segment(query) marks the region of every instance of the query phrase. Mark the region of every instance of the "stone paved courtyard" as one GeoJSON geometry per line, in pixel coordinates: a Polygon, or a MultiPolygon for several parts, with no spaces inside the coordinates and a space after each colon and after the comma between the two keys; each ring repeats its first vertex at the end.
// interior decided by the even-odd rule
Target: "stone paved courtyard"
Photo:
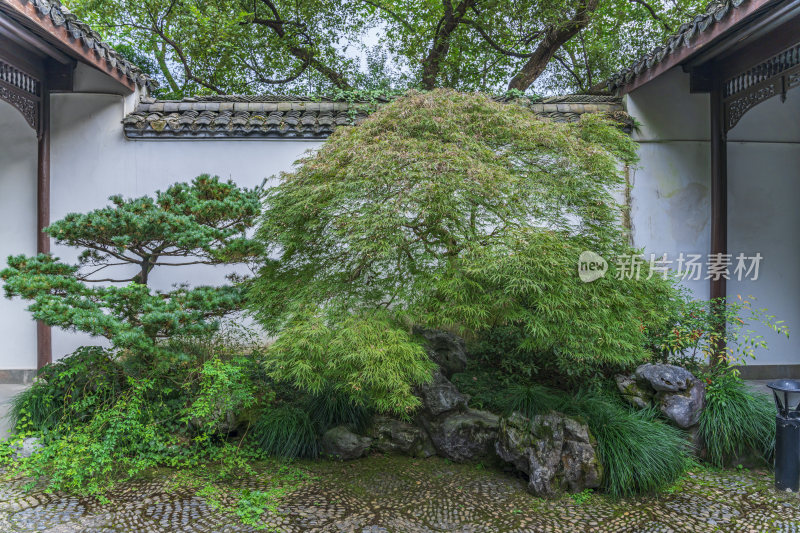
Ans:
{"type": "MultiPolygon", "coordinates": [[[[719,471],[697,470],[661,496],[619,501],[586,493],[548,502],[528,495],[522,480],[495,470],[472,465],[456,465],[440,459],[417,460],[405,458],[377,456],[349,463],[323,462],[298,464],[310,477],[281,496],[274,510],[263,512],[261,530],[288,532],[488,532],[699,532],[760,532],[773,531],[800,532],[800,499],[795,495],[773,491],[769,473],[754,471],[719,471]]],[[[190,481],[165,471],[150,479],[128,484],[109,495],[109,504],[36,490],[24,491],[25,479],[5,480],[0,488],[0,532],[241,532],[258,531],[256,527],[243,524],[235,512],[236,502],[229,494],[244,490],[269,490],[273,487],[267,471],[263,474],[216,487],[217,496],[205,498],[190,481]]]]}

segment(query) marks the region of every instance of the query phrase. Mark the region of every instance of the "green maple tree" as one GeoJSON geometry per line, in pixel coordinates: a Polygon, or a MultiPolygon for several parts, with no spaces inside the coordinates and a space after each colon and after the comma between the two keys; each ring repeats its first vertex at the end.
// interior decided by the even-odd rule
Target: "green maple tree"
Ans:
{"type": "Polygon", "coordinates": [[[500,325],[520,331],[521,349],[538,354],[561,370],[627,366],[649,359],[645,329],[663,327],[665,310],[675,295],[669,282],[642,269],[641,279],[616,279],[613,257],[637,253],[629,247],[613,191],[625,185],[619,162],[634,163],[636,145],[616,124],[600,116],[584,116],[579,123],[563,124],[542,120],[524,106],[499,103],[484,95],[439,90],[408,95],[384,106],[355,128],[342,128],[265,196],[265,210],[257,235],[269,252],[259,276],[254,281],[247,301],[262,324],[278,338],[269,353],[272,376],[314,391],[333,381],[352,391],[373,387],[392,409],[415,407],[407,385],[424,380],[425,354],[412,346],[411,325],[452,329],[470,337],[500,325]],[[586,249],[610,259],[606,277],[584,284],[577,275],[578,257],[586,249]],[[382,392],[392,383],[392,396],[382,392]]]}

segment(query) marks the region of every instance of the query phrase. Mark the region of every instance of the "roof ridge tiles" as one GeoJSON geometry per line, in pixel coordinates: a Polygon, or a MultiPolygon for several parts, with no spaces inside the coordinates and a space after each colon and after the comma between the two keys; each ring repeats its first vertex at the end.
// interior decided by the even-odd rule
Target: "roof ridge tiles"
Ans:
{"type": "Polygon", "coordinates": [[[681,25],[676,32],[666,38],[663,43],[655,47],[635,60],[626,68],[622,69],[611,76],[606,83],[610,91],[616,91],[634,81],[637,76],[665,61],[673,54],[677,53],[680,49],[690,47],[695,40],[702,34],[712,29],[714,25],[725,21],[737,10],[748,4],[752,5],[754,0],[714,0],[707,4],[705,11],[696,15],[689,21],[681,25]]]}
{"type": "Polygon", "coordinates": [[[93,51],[99,58],[104,59],[109,66],[115,69],[122,75],[141,87],[148,89],[158,86],[157,82],[145,74],[137,67],[121,55],[110,45],[102,41],[102,37],[86,23],[77,18],[71,11],[58,0],[17,0],[24,4],[31,4],[42,17],[49,17],[53,25],[60,27],[64,27],[71,37],[80,42],[87,48],[93,51]]]}

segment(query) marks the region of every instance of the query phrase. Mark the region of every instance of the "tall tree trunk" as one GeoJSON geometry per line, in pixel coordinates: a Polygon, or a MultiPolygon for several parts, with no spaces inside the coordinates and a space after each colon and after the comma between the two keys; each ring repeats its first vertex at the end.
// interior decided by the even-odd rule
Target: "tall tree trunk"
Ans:
{"type": "Polygon", "coordinates": [[[541,74],[545,69],[555,53],[568,41],[577,34],[580,30],[588,25],[591,20],[591,15],[597,8],[599,0],[586,0],[584,4],[579,7],[573,18],[558,26],[553,26],[546,32],[545,37],[525,64],[509,83],[508,89],[527,90],[530,86],[541,74]]]}
{"type": "Polygon", "coordinates": [[[454,9],[450,0],[443,0],[444,14],[438,26],[429,52],[423,61],[423,68],[421,84],[423,89],[430,90],[436,87],[442,61],[446,58],[449,51],[451,36],[463,19],[468,8],[474,4],[476,0],[464,0],[454,9]]]}
{"type": "Polygon", "coordinates": [[[166,79],[171,91],[174,93],[179,93],[181,89],[170,71],[165,58],[165,44],[163,40],[161,43],[161,48],[159,49],[158,45],[154,42],[152,46],[153,52],[160,70],[162,74],[166,79]]]}

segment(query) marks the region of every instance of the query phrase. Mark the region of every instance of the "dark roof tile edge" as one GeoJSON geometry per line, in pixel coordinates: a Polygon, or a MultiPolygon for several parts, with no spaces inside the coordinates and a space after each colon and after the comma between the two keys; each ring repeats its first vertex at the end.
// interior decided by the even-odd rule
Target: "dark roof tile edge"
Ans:
{"type": "Polygon", "coordinates": [[[613,92],[630,83],[638,76],[667,59],[681,48],[691,46],[692,42],[702,33],[709,30],[713,25],[724,20],[735,10],[745,4],[750,0],[714,0],[708,4],[705,12],[694,17],[690,22],[682,24],[677,32],[667,38],[663,44],[658,46],[635,61],[630,67],[620,70],[608,79],[607,84],[609,90],[613,92]]]}
{"type": "Polygon", "coordinates": [[[108,44],[102,41],[99,34],[87,24],[79,19],[57,0],[19,0],[23,3],[31,3],[42,17],[49,17],[54,26],[63,26],[73,39],[80,41],[87,49],[93,50],[96,55],[105,61],[111,68],[115,68],[118,72],[142,88],[149,89],[157,86],[157,82],[146,75],[137,67],[122,56],[108,44]]]}

